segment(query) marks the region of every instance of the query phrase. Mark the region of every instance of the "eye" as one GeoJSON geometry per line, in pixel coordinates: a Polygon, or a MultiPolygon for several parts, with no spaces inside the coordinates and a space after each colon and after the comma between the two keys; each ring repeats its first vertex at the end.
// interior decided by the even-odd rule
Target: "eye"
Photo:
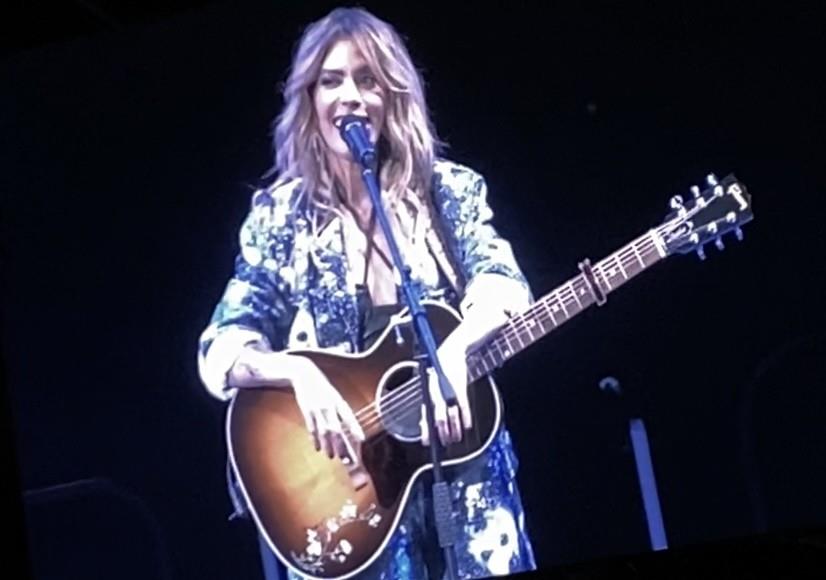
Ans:
{"type": "Polygon", "coordinates": [[[358,80],[358,84],[362,87],[368,89],[372,89],[376,87],[378,83],[376,77],[371,73],[366,73],[359,76],[358,80]]]}
{"type": "Polygon", "coordinates": [[[339,79],[335,77],[331,76],[323,76],[319,78],[318,83],[321,86],[325,88],[331,88],[337,86],[339,83],[339,79]]]}

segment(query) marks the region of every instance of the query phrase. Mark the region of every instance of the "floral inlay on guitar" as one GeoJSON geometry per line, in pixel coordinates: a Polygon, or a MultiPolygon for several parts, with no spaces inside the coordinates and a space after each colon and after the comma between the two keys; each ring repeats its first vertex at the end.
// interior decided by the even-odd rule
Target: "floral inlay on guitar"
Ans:
{"type": "Polygon", "coordinates": [[[351,543],[344,538],[338,539],[339,532],[347,526],[357,522],[366,522],[369,527],[376,528],[382,520],[382,516],[376,512],[376,505],[372,502],[363,513],[359,514],[357,506],[352,500],[348,499],[341,508],[338,516],[328,518],[315,527],[306,529],[307,545],[303,553],[297,554],[291,550],[291,555],[295,563],[302,569],[310,573],[323,572],[325,564],[330,561],[343,564],[353,549],[351,543]]]}

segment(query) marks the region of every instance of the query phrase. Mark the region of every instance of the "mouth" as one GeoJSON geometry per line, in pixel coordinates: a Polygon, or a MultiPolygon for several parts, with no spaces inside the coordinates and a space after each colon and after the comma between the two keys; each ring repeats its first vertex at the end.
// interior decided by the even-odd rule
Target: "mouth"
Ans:
{"type": "Polygon", "coordinates": [[[338,129],[340,129],[342,120],[346,117],[357,117],[363,121],[369,130],[372,130],[372,124],[368,116],[364,115],[356,115],[351,114],[347,115],[341,115],[333,117],[332,124],[338,129]]]}
{"type": "Polygon", "coordinates": [[[369,139],[372,143],[376,143],[377,139],[373,125],[368,116],[364,115],[354,115],[341,115],[333,117],[332,122],[333,126],[339,131],[341,130],[341,123],[345,117],[358,117],[364,124],[369,139]]]}

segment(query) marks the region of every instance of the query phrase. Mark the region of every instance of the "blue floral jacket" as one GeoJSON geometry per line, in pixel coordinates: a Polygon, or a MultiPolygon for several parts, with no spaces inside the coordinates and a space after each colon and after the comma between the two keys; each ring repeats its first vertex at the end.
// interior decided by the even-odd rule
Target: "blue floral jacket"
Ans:
{"type": "MultiPolygon", "coordinates": [[[[240,231],[240,252],[235,261],[235,270],[199,342],[199,373],[209,392],[226,401],[232,394],[225,377],[246,343],[260,342],[275,350],[312,347],[354,352],[361,345],[357,275],[352,274],[362,265],[348,258],[353,236],[346,236],[342,216],[330,220],[321,232],[311,232],[308,213],[299,181],[255,192],[250,211],[240,231]]],[[[424,299],[462,299],[458,306],[463,315],[479,304],[516,312],[525,309],[533,299],[528,284],[513,256],[510,244],[499,236],[490,222],[493,214],[488,204],[486,182],[477,172],[455,163],[440,159],[434,166],[432,190],[433,225],[428,212],[417,211],[414,218],[397,207],[394,216],[412,241],[403,256],[424,299]],[[450,288],[439,288],[445,279],[450,288]]],[[[487,451],[452,474],[450,485],[452,519],[461,531],[455,548],[460,579],[477,578],[535,569],[535,563],[515,478],[518,462],[507,430],[502,428],[487,451]]],[[[423,490],[417,488],[397,529],[382,556],[364,574],[364,578],[381,580],[424,576],[430,564],[415,543],[427,521],[423,490]]],[[[228,463],[227,472],[229,491],[235,510],[231,517],[246,516],[247,508],[228,463]]],[[[302,578],[290,570],[289,578],[302,578]]]]}
{"type": "MultiPolygon", "coordinates": [[[[252,207],[240,230],[240,252],[235,261],[235,271],[200,338],[198,357],[200,376],[211,394],[226,401],[231,393],[226,384],[226,375],[243,347],[252,342],[262,342],[273,350],[314,347],[354,353],[360,344],[357,290],[348,258],[343,220],[336,216],[317,235],[313,235],[300,180],[254,192],[252,207]]],[[[411,277],[420,287],[423,298],[461,297],[460,311],[464,314],[479,301],[491,300],[498,306],[516,312],[528,306],[532,298],[528,284],[514,257],[511,248],[490,223],[493,213],[487,201],[487,188],[483,177],[472,169],[447,160],[439,160],[434,164],[432,197],[437,223],[434,227],[429,220],[409,227],[415,232],[413,248],[419,247],[431,260],[411,250],[405,258],[412,270],[411,277]],[[440,278],[448,280],[454,293],[438,287],[440,278]],[[426,267],[435,261],[441,271],[441,278],[426,267]]]]}

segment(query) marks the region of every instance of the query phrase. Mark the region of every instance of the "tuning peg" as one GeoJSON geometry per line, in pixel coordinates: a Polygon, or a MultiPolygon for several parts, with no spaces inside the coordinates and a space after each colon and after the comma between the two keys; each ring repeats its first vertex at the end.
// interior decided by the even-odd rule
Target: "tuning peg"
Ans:
{"type": "Polygon", "coordinates": [[[696,251],[698,256],[701,261],[706,259],[706,257],[703,246],[698,246],[697,250],[696,251]]]}
{"type": "Polygon", "coordinates": [[[718,184],[717,176],[713,173],[709,173],[711,174],[708,174],[706,179],[708,184],[711,186],[714,186],[718,184]]]}
{"type": "Polygon", "coordinates": [[[670,207],[675,210],[683,209],[684,203],[682,196],[676,195],[671,198],[670,203],[670,207]]]}
{"type": "Polygon", "coordinates": [[[691,186],[690,190],[692,194],[695,199],[700,197],[700,189],[698,186],[694,185],[695,186],[691,186]]]}
{"type": "Polygon", "coordinates": [[[735,230],[735,235],[738,241],[742,241],[743,239],[743,232],[741,228],[739,227],[738,226],[735,230]]]}
{"type": "Polygon", "coordinates": [[[725,249],[725,247],[721,237],[717,237],[715,241],[715,245],[717,249],[721,251],[725,249]]]}

